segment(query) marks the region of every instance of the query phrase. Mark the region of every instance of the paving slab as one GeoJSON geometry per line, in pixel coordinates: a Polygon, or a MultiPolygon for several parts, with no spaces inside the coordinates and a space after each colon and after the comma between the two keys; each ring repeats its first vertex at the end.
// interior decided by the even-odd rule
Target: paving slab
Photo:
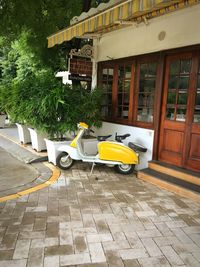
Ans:
{"type": "Polygon", "coordinates": [[[0,266],[37,266],[104,267],[108,266],[115,267],[147,267],[151,266],[166,267],[172,267],[179,266],[186,267],[200,266],[200,203],[191,200],[159,188],[146,182],[137,179],[135,175],[129,175],[125,176],[115,173],[113,169],[103,166],[95,167],[92,175],[90,175],[91,165],[77,162],[70,170],[62,171],[58,180],[50,186],[19,198],[0,203],[0,266]]]}
{"type": "Polygon", "coordinates": [[[39,176],[39,172],[34,168],[30,165],[23,162],[15,158],[10,154],[0,147],[0,197],[7,195],[5,191],[15,188],[19,186],[22,186],[33,181],[39,176]]]}

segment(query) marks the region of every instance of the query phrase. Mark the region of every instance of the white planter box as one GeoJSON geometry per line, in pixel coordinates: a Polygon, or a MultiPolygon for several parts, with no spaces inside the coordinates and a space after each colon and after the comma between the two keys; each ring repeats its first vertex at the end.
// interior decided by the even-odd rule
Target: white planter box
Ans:
{"type": "Polygon", "coordinates": [[[5,124],[5,120],[7,116],[5,115],[0,115],[0,128],[4,128],[5,124]]]}
{"type": "Polygon", "coordinates": [[[46,142],[45,144],[44,138],[48,137],[44,134],[38,133],[37,130],[30,128],[28,128],[28,129],[30,133],[32,145],[32,148],[39,152],[47,149],[46,146],[46,142]]]}
{"type": "Polygon", "coordinates": [[[59,154],[62,152],[58,151],[57,152],[58,147],[62,146],[60,145],[65,145],[65,144],[69,145],[71,143],[71,139],[70,141],[53,141],[45,138],[46,146],[47,147],[48,161],[54,164],[55,166],[56,164],[56,159],[58,155],[59,154]]]}
{"type": "Polygon", "coordinates": [[[31,140],[30,133],[27,126],[25,125],[21,125],[23,124],[16,123],[18,129],[18,133],[20,142],[24,144],[31,143],[31,140]]]}

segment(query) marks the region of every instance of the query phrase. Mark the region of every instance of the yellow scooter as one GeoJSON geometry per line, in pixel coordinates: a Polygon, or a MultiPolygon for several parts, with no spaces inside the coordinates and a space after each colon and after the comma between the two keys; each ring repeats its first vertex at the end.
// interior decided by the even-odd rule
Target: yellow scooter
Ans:
{"type": "Polygon", "coordinates": [[[86,155],[83,150],[81,140],[85,132],[89,130],[92,131],[86,123],[80,122],[78,126],[79,131],[73,141],[66,145],[61,145],[58,149],[61,153],[57,156],[56,163],[59,168],[66,170],[70,168],[73,164],[75,160],[81,160],[84,162],[92,162],[92,171],[95,164],[105,164],[111,167],[115,167],[116,172],[123,174],[129,174],[133,172],[135,165],[139,163],[139,154],[124,144],[119,142],[111,141],[103,141],[98,143],[98,152],[96,156],[90,155],[86,155]]]}

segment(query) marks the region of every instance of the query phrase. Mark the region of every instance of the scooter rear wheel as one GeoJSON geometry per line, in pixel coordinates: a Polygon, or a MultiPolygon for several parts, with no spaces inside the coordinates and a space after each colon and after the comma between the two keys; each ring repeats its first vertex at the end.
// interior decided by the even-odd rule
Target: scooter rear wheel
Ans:
{"type": "Polygon", "coordinates": [[[67,170],[67,169],[71,168],[74,163],[74,160],[70,157],[68,153],[64,152],[61,152],[57,157],[56,162],[57,166],[61,169],[63,170],[67,170]]]}
{"type": "Polygon", "coordinates": [[[121,165],[117,165],[116,164],[115,169],[118,173],[126,175],[130,174],[134,171],[135,165],[129,164],[119,164],[121,165]]]}

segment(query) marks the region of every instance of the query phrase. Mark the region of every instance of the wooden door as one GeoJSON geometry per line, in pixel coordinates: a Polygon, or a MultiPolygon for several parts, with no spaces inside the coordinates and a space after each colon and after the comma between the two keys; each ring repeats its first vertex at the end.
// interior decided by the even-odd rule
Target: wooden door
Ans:
{"type": "Polygon", "coordinates": [[[196,170],[200,170],[200,94],[200,77],[199,58],[196,52],[194,53],[190,53],[167,57],[166,62],[163,100],[162,107],[160,136],[159,149],[159,160],[181,167],[196,170]]]}

